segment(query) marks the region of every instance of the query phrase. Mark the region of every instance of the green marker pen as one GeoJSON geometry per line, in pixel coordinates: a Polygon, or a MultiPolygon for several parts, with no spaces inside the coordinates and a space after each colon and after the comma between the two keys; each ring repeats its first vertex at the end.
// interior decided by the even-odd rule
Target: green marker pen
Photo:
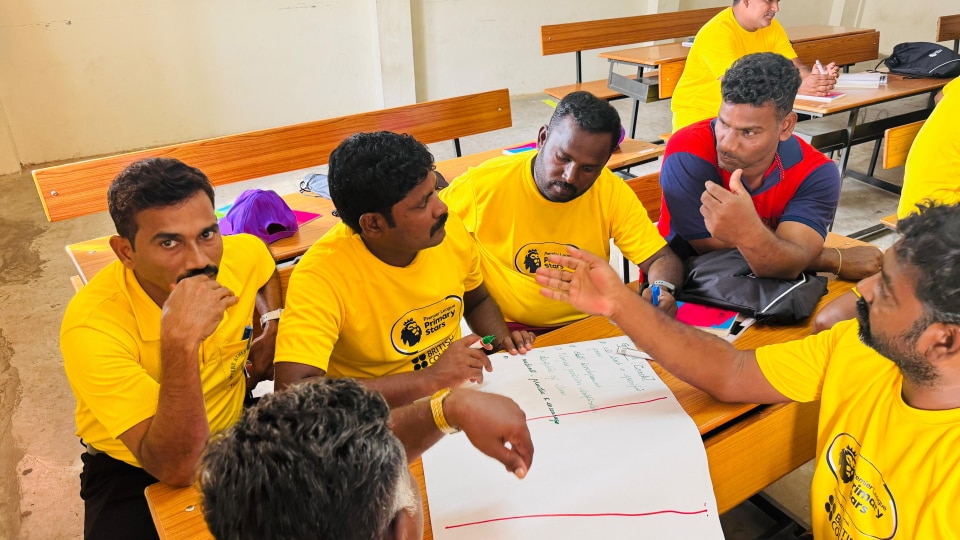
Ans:
{"type": "Polygon", "coordinates": [[[494,335],[487,335],[476,341],[476,342],[469,346],[469,348],[478,349],[485,348],[486,345],[490,345],[494,341],[495,337],[494,335]]]}

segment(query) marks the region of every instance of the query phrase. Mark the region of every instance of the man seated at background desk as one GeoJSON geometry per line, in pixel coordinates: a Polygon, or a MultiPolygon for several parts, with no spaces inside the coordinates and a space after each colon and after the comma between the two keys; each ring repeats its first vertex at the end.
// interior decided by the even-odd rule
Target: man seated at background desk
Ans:
{"type": "Polygon", "coordinates": [[[779,0],[734,0],[732,7],[720,12],[704,25],[697,34],[672,97],[671,106],[673,113],[673,132],[704,119],[712,118],[721,104],[720,82],[731,65],[738,59],[748,54],[762,52],[773,52],[791,60],[800,71],[803,78],[800,93],[807,95],[825,95],[835,86],[838,70],[833,62],[821,70],[812,70],[799,61],[784,29],[774,18],[779,9],[779,0]]]}
{"type": "Polygon", "coordinates": [[[158,480],[173,485],[190,485],[194,480],[195,469],[209,434],[232,425],[241,415],[247,384],[244,374],[248,359],[254,367],[253,383],[270,375],[277,326],[272,317],[281,305],[280,283],[273,258],[261,239],[245,234],[221,237],[215,212],[213,188],[202,172],[170,158],[152,158],[129,165],[111,184],[108,194],[109,211],[118,232],[109,242],[118,259],[102,270],[71,299],[62,323],[60,342],[66,374],[76,399],[77,432],[86,445],[80,493],[85,502],[84,538],[158,538],[142,490],[158,480]],[[265,315],[262,335],[251,343],[250,336],[254,307],[265,315]]]}
{"type": "MultiPolygon", "coordinates": [[[[934,201],[946,204],[955,204],[960,201],[960,122],[960,78],[949,83],[937,97],[938,103],[920,130],[909,151],[904,172],[903,187],[897,213],[898,218],[902,219],[917,211],[917,205],[926,201],[934,201]]],[[[823,308],[815,317],[814,333],[831,327],[837,322],[855,317],[857,297],[854,292],[848,292],[823,308]]]]}
{"type": "Polygon", "coordinates": [[[823,244],[839,201],[840,181],[837,165],[792,133],[797,119],[792,107],[800,80],[798,71],[785,57],[772,53],[756,53],[741,58],[727,71],[722,84],[723,101],[716,119],[704,120],[677,131],[668,141],[660,178],[663,194],[659,230],[681,259],[723,248],[738,248],[757,277],[794,279],[804,270],[832,272],[848,279],[860,279],[878,271],[881,254],[877,248],[863,246],[844,249],[824,248],[823,244]]]}
{"type": "MultiPolygon", "coordinates": [[[[582,91],[568,94],[558,105],[548,125],[540,128],[537,144],[539,151],[495,158],[469,170],[440,193],[453,214],[459,215],[479,246],[484,280],[508,320],[540,330],[567,324],[586,317],[565,303],[547,300],[539,294],[533,275],[551,253],[562,253],[569,244],[609,258],[611,238],[628,259],[637,263],[649,283],[662,282],[659,304],[664,311],[675,313],[674,290],[682,282],[682,268],[680,262],[657,233],[636,195],[626,183],[604,166],[619,142],[621,123],[617,111],[606,101],[582,91]]],[[[650,298],[649,288],[643,295],[650,298]]]]}
{"type": "Polygon", "coordinates": [[[214,537],[221,539],[314,538],[348,540],[387,539],[422,539],[424,524],[423,507],[418,486],[406,465],[454,428],[462,429],[475,447],[501,462],[521,480],[532,465],[533,448],[524,413],[512,400],[499,395],[457,388],[438,404],[439,416],[432,415],[431,404],[423,400],[391,412],[381,396],[346,378],[303,382],[283,392],[264,397],[256,408],[247,411],[234,428],[212,441],[203,459],[200,477],[205,518],[214,537]]]}
{"type": "Polygon", "coordinates": [[[573,251],[570,257],[554,257],[552,262],[573,272],[544,268],[537,273],[549,297],[566,300],[582,311],[610,318],[641,348],[675,376],[723,401],[751,403],[820,402],[815,470],[811,489],[812,529],[815,539],[854,538],[960,538],[956,501],[960,500],[960,481],[955,472],[960,466],[960,211],[960,206],[931,207],[900,222],[901,238],[884,254],[883,271],[859,283],[863,297],[858,303],[858,319],[841,322],[828,331],[800,340],[742,352],[719,338],[664,317],[623,286],[607,262],[585,252],[573,251]]]}
{"type": "Polygon", "coordinates": [[[425,146],[408,135],[380,132],[355,134],[341,143],[331,154],[328,173],[331,198],[342,220],[310,247],[292,273],[277,340],[276,379],[278,390],[307,377],[325,376],[361,378],[366,386],[382,392],[390,406],[399,406],[447,387],[456,387],[470,381],[482,382],[483,370],[493,369],[482,350],[471,348],[478,336],[460,337],[461,317],[480,335],[495,335],[493,347],[521,354],[532,348],[533,334],[509,331],[499,308],[484,285],[476,246],[457,217],[448,215],[447,206],[437,198],[433,158],[425,146]]]}

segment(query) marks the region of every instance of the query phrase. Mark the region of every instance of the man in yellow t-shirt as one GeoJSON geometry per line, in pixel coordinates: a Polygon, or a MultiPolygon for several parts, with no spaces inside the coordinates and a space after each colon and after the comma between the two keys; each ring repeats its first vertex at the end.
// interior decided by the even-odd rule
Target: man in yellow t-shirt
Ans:
{"type": "MultiPolygon", "coordinates": [[[[659,307],[672,314],[677,310],[673,294],[682,280],[682,266],[653,225],[632,189],[604,166],[619,142],[621,120],[616,110],[606,102],[587,92],[573,92],[558,104],[548,126],[540,127],[537,152],[495,158],[467,171],[440,193],[453,214],[458,214],[478,244],[484,280],[508,320],[533,328],[551,328],[581,319],[586,316],[566,304],[542,298],[533,275],[551,253],[565,253],[566,246],[571,245],[609,258],[611,238],[628,259],[638,264],[650,285],[660,281],[659,307]]],[[[649,287],[643,295],[650,300],[649,287]]]]}
{"type": "Polygon", "coordinates": [[[799,93],[807,95],[825,95],[834,87],[838,70],[832,63],[824,67],[812,70],[800,62],[782,26],[774,18],[779,9],[779,0],[735,0],[732,6],[720,12],[704,25],[696,35],[685,65],[672,97],[671,108],[673,112],[673,132],[699,121],[715,117],[721,105],[720,81],[728,68],[739,58],[751,53],[770,52],[780,54],[793,61],[803,78],[799,93]]]}
{"type": "MultiPolygon", "coordinates": [[[[945,86],[937,98],[937,105],[920,130],[909,151],[904,174],[903,186],[896,216],[902,219],[917,211],[918,205],[933,202],[945,204],[957,204],[960,200],[960,113],[960,79],[955,79],[945,86]]],[[[837,322],[851,318],[856,315],[855,308],[857,297],[850,291],[825,306],[816,317],[814,331],[818,332],[832,326],[837,322]]]]}
{"type": "Polygon", "coordinates": [[[910,149],[907,159],[904,174],[903,187],[897,212],[898,218],[903,218],[916,210],[916,205],[926,199],[938,201],[948,204],[960,203],[960,79],[955,79],[944,87],[938,103],[920,130],[910,149]]]}
{"type": "Polygon", "coordinates": [[[812,529],[815,539],[960,538],[955,501],[960,500],[960,484],[954,472],[960,465],[960,301],[960,206],[933,206],[899,222],[900,240],[885,253],[882,272],[859,283],[858,320],[841,322],[828,331],[797,341],[763,347],[754,351],[737,351],[731,344],[662,316],[624,288],[606,262],[586,252],[573,251],[570,257],[557,257],[552,261],[574,271],[543,268],[537,274],[547,296],[568,301],[586,312],[609,317],[641,348],[672,374],[726,402],[771,403],[820,401],[815,471],[811,491],[812,529]]]}
{"type": "Polygon", "coordinates": [[[248,360],[254,365],[254,380],[270,377],[276,328],[273,315],[264,317],[261,337],[250,340],[255,306],[264,315],[280,310],[280,285],[273,259],[262,240],[245,234],[221,238],[215,213],[213,188],[202,172],[170,158],[152,158],[129,165],[113,182],[108,193],[109,209],[118,233],[109,242],[118,259],[99,272],[70,302],[61,325],[60,344],[66,373],[76,400],[77,432],[87,447],[82,457],[81,495],[85,502],[84,538],[157,538],[157,534],[142,489],[158,480],[173,485],[190,485],[194,480],[194,471],[209,434],[227,428],[240,417],[247,386],[244,374],[248,360]]]}
{"type": "Polygon", "coordinates": [[[476,247],[460,222],[437,197],[433,158],[426,147],[408,135],[383,132],[357,134],[343,141],[330,156],[329,181],[331,196],[342,220],[308,250],[292,274],[286,298],[287,305],[277,337],[276,380],[279,389],[306,378],[320,376],[360,378],[367,387],[380,391],[392,406],[403,405],[447,387],[456,387],[470,381],[482,382],[484,369],[492,369],[485,355],[477,346],[478,336],[460,337],[461,317],[479,334],[495,336],[488,349],[501,347],[514,354],[530,350],[534,336],[526,332],[510,332],[496,303],[484,287],[476,247]]]}

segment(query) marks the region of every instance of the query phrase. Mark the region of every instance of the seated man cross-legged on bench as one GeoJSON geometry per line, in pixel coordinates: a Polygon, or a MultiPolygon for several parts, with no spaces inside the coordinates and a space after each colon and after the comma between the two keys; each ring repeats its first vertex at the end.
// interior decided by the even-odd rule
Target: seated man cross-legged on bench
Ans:
{"type": "Polygon", "coordinates": [[[859,279],[878,272],[881,254],[875,247],[824,248],[824,240],[835,215],[840,193],[840,175],[834,162],[792,134],[797,119],[792,107],[800,81],[799,72],[788,59],[773,53],[756,53],[741,58],[727,71],[722,83],[723,102],[717,118],[698,122],[678,131],[669,139],[660,178],[664,198],[658,228],[681,259],[723,248],[738,248],[757,277],[795,279],[802,271],[829,271],[847,279],[859,279]]]}

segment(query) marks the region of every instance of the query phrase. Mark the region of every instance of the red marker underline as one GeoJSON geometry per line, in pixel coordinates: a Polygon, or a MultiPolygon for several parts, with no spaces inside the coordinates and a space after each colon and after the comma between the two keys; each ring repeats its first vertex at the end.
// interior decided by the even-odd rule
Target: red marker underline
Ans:
{"type": "Polygon", "coordinates": [[[445,526],[445,529],[451,529],[488,523],[512,520],[536,518],[579,517],[644,517],[663,514],[696,515],[708,513],[707,508],[696,511],[664,510],[642,513],[569,513],[547,514],[539,514],[527,515],[504,517],[454,525],[445,526]]]}
{"type": "Polygon", "coordinates": [[[666,399],[666,396],[665,396],[654,399],[615,405],[593,409],[564,413],[553,415],[549,415],[531,418],[527,418],[527,422],[541,419],[572,415],[594,412],[609,409],[628,406],[650,403],[666,399]]]}

